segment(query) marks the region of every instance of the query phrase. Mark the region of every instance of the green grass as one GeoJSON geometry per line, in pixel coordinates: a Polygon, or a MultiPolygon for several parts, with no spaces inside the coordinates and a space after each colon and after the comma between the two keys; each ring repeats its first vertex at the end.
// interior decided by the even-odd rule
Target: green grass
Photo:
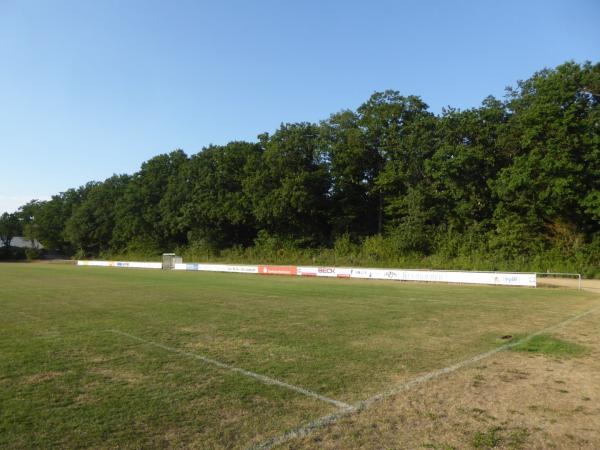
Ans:
{"type": "Polygon", "coordinates": [[[1,264],[0,277],[0,448],[164,447],[243,448],[335,410],[333,405],[269,384],[108,331],[117,330],[176,349],[203,356],[290,383],[345,402],[357,402],[411,378],[501,345],[500,335],[527,335],[598,304],[591,293],[550,289],[453,286],[360,280],[327,279],[79,267],[41,264],[1,264]]]}
{"type": "Polygon", "coordinates": [[[535,336],[521,343],[512,348],[515,351],[534,353],[540,353],[546,355],[558,357],[573,357],[583,355],[587,353],[587,348],[582,345],[564,340],[545,334],[535,336]]]}
{"type": "Polygon", "coordinates": [[[506,430],[505,428],[498,426],[493,426],[484,431],[475,433],[472,439],[472,445],[474,449],[489,450],[502,446],[504,448],[517,450],[523,448],[529,433],[526,428],[516,428],[512,430],[506,430]]]}

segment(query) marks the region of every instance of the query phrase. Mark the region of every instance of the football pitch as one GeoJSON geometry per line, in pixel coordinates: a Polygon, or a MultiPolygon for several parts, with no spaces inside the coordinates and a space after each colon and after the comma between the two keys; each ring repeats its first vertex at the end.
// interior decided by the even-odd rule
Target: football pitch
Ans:
{"type": "Polygon", "coordinates": [[[553,288],[530,288],[461,286],[380,281],[78,267],[52,264],[1,264],[0,269],[0,448],[116,448],[194,447],[199,448],[245,448],[276,443],[285,433],[333,414],[344,413],[416,380],[507,344],[510,340],[530,335],[599,306],[598,297],[588,292],[553,288]]]}

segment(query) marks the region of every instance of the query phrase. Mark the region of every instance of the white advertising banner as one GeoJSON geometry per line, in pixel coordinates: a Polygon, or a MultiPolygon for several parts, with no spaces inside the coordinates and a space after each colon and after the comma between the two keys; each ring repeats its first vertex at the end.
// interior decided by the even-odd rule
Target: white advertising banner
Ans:
{"type": "Polygon", "coordinates": [[[321,267],[300,266],[297,271],[298,275],[303,276],[332,277],[392,280],[453,283],[478,284],[501,285],[530,286],[536,286],[536,275],[532,273],[483,272],[457,271],[413,270],[383,269],[357,268],[321,267]]]}
{"type": "Polygon", "coordinates": [[[325,267],[321,267],[299,266],[297,269],[297,275],[302,276],[334,277],[343,278],[347,278],[351,277],[351,273],[353,269],[349,268],[325,267]]]}
{"type": "Polygon", "coordinates": [[[162,262],[141,262],[119,261],[86,261],[80,260],[76,262],[78,266],[89,266],[110,267],[133,268],[158,269],[162,268],[162,262]]]}
{"type": "MultiPolygon", "coordinates": [[[[307,276],[369,279],[432,282],[497,285],[530,286],[534,288],[537,284],[536,273],[489,272],[449,271],[398,269],[352,268],[320,266],[269,266],[247,265],[208,264],[192,263],[177,263],[173,269],[178,270],[239,273],[257,274],[262,273],[307,276]]],[[[122,267],[135,268],[162,269],[162,263],[158,262],[95,261],[77,261],[78,266],[122,267]]]]}
{"type": "Polygon", "coordinates": [[[235,265],[213,264],[185,263],[179,263],[175,265],[175,270],[199,271],[220,272],[241,273],[245,273],[258,274],[258,266],[248,265],[235,265]]]}
{"type": "Polygon", "coordinates": [[[459,271],[438,271],[416,270],[376,269],[352,269],[351,278],[391,279],[389,280],[455,283],[474,284],[504,285],[525,286],[536,286],[536,275],[532,273],[481,272],[459,271]]]}
{"type": "Polygon", "coordinates": [[[77,263],[78,266],[95,266],[108,267],[110,262],[108,261],[90,261],[78,260],[77,263]]]}

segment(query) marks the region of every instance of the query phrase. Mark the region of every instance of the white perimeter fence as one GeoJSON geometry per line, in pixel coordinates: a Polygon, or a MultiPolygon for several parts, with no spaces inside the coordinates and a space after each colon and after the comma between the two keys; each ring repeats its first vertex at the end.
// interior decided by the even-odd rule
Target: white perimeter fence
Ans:
{"type": "Polygon", "coordinates": [[[140,262],[118,261],[90,261],[78,260],[77,263],[78,266],[88,266],[111,267],[134,268],[157,269],[162,269],[162,262],[140,262]]]}
{"type": "MultiPolygon", "coordinates": [[[[174,265],[174,270],[220,272],[258,274],[349,278],[387,280],[472,284],[526,286],[537,287],[537,273],[461,271],[363,268],[304,266],[251,265],[204,264],[196,263],[178,263],[174,265]]],[[[159,262],[94,261],[78,261],[77,264],[81,266],[90,266],[161,269],[163,264],[159,262]]]]}

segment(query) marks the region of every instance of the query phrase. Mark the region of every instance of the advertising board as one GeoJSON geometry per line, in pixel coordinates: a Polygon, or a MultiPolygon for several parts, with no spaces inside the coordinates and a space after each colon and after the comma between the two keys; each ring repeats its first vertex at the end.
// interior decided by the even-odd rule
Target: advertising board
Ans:
{"type": "Polygon", "coordinates": [[[352,269],[348,268],[324,267],[298,266],[297,271],[297,275],[304,276],[330,277],[345,278],[350,278],[352,269]]]}
{"type": "Polygon", "coordinates": [[[275,275],[297,275],[297,266],[288,266],[266,265],[258,265],[258,274],[275,275]]]}
{"type": "MultiPolygon", "coordinates": [[[[497,285],[530,286],[535,287],[537,283],[536,273],[488,272],[428,270],[363,268],[356,268],[321,266],[298,266],[262,265],[237,265],[215,264],[185,263],[175,263],[174,270],[203,271],[241,273],[275,275],[289,275],[325,277],[371,279],[406,281],[497,285]]],[[[88,266],[161,269],[163,264],[159,262],[105,261],[77,261],[78,266],[88,266]]]]}
{"type": "Polygon", "coordinates": [[[213,264],[187,263],[176,263],[174,267],[175,270],[200,271],[219,272],[242,273],[247,273],[258,274],[258,266],[246,265],[235,265],[213,264]]]}

